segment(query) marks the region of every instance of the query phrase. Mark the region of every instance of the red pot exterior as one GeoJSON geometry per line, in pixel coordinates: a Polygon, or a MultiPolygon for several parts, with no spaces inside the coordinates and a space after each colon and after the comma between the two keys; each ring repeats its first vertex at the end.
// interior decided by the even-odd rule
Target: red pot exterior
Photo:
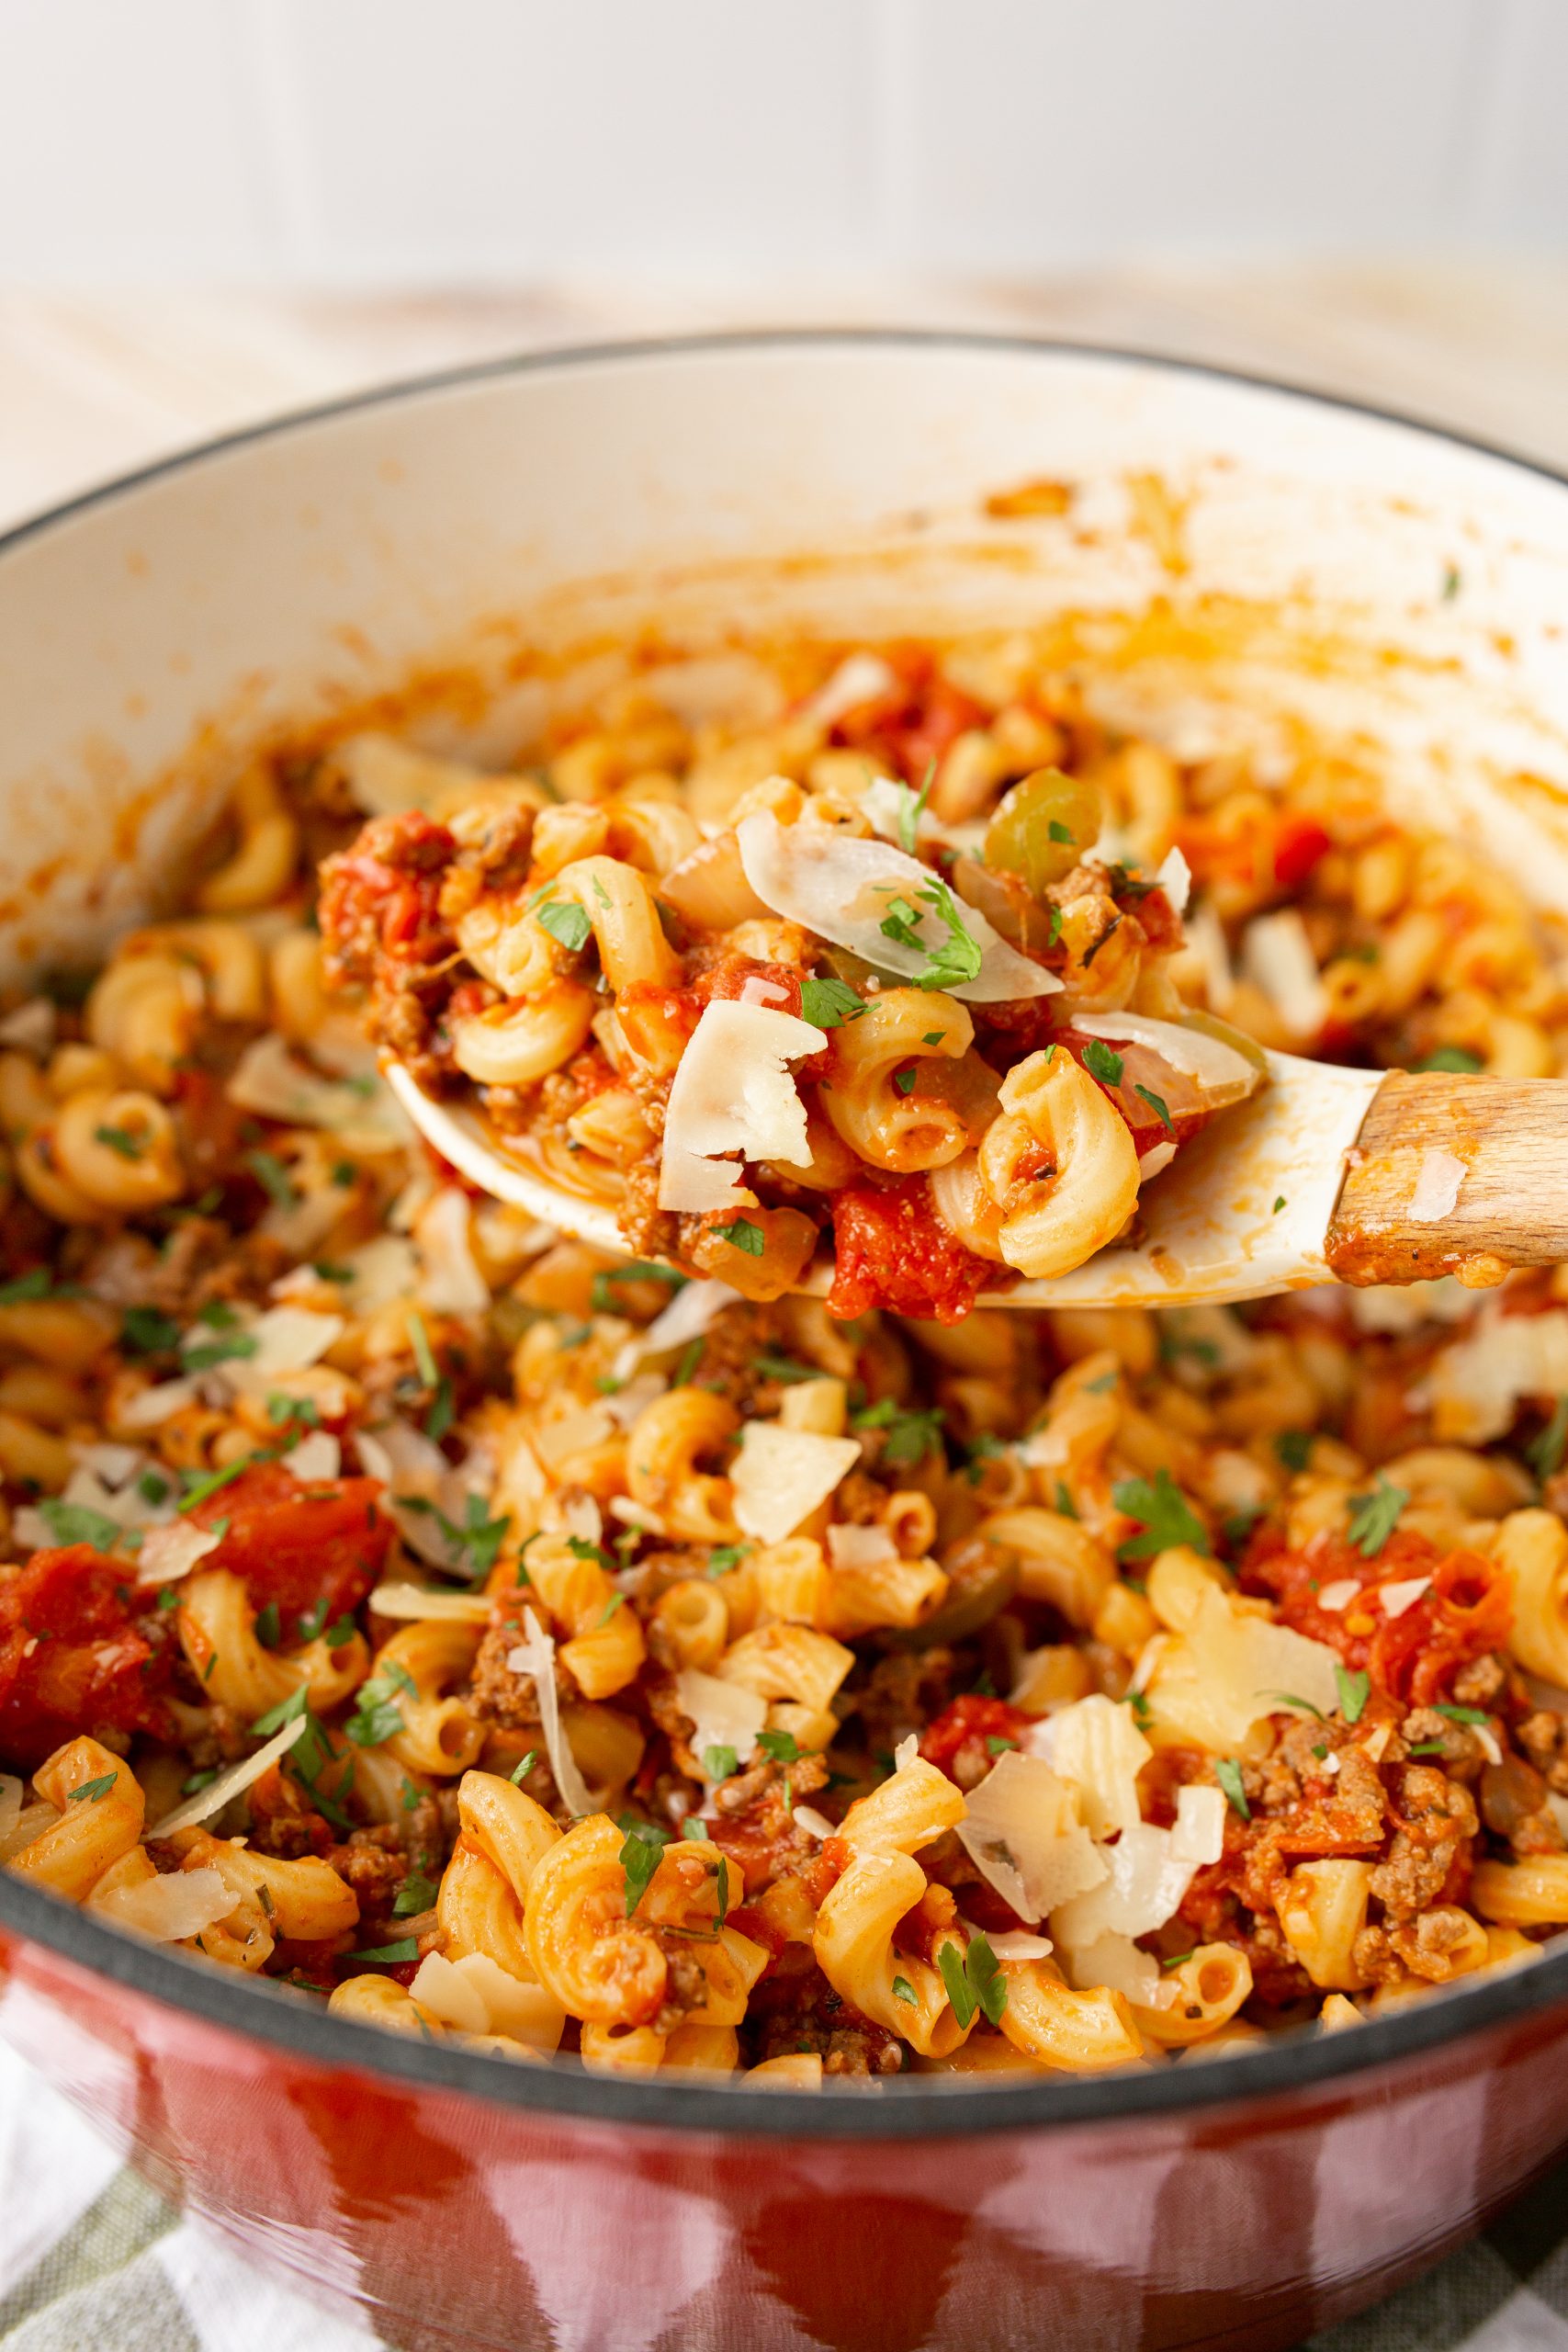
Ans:
{"type": "Polygon", "coordinates": [[[321,2299],[362,2306],[381,2331],[406,2347],[561,2347],[563,2352],[931,2352],[1093,2342],[1100,2352],[1191,2346],[1283,2346],[1386,2292],[1456,2243],[1568,2145],[1568,2004],[1525,2014],[1367,2074],[1268,2098],[1073,2125],[907,2139],[770,2139],[546,2114],[318,2060],[208,2022],[27,1941],[0,1939],[0,2033],[94,2120],[155,2187],[321,2299]]]}

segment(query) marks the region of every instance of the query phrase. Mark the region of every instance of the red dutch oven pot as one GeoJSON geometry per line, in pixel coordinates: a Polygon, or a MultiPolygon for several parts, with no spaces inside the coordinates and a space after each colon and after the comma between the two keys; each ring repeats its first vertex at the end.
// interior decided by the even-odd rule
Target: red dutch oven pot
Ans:
{"type": "MultiPolygon", "coordinates": [[[[1129,356],[973,337],[821,334],[749,337],[536,357],[367,397],[195,452],[22,527],[0,548],[0,978],[85,956],[169,894],[169,880],[255,744],[365,709],[416,717],[424,741],[500,754],[524,738],[549,669],[532,656],[638,627],[720,651],[733,625],[870,636],[1050,619],[1131,690],[1283,718],[1390,748],[1394,793],[1428,825],[1477,840],[1539,899],[1568,911],[1568,488],[1544,472],[1402,421],[1231,377],[1129,356]],[[1042,481],[1073,486],[1071,498],[991,498],[1042,481]],[[1162,529],[1128,484],[1165,483],[1162,529]]],[[[0,2033],[81,2106],[157,2188],[325,2301],[357,2307],[402,2346],[562,2346],[562,2352],[939,2352],[937,2347],[1284,2346],[1390,2290],[1467,2233],[1568,2147],[1568,1953],[1466,1984],[1348,2030],[1106,2077],[922,2078],[808,2094],[531,2067],[375,2032],[282,1989],[137,1943],[0,1873],[0,2033]]]]}

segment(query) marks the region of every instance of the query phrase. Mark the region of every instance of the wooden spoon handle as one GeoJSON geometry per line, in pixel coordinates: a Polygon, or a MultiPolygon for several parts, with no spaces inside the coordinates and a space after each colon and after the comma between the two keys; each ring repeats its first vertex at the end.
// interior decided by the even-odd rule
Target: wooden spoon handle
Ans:
{"type": "Polygon", "coordinates": [[[1337,1278],[1347,1283],[1406,1283],[1451,1273],[1473,1288],[1498,1283],[1511,1268],[1568,1261],[1568,1081],[1503,1080],[1466,1074],[1395,1072],[1382,1084],[1363,1122],[1328,1228],[1325,1255],[1337,1278]]]}

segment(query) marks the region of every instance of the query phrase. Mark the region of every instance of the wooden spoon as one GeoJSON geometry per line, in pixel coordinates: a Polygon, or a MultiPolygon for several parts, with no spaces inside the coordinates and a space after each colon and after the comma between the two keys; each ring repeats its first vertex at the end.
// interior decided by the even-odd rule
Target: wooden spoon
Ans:
{"type": "MultiPolygon", "coordinates": [[[[1352,1071],[1269,1052],[1268,1087],[1209,1125],[1140,1195],[1138,1241],[1106,1249],[1064,1277],[981,1295],[981,1306],[1170,1306],[1257,1296],[1327,1282],[1405,1283],[1451,1273],[1473,1287],[1495,1284],[1511,1268],[1568,1261],[1568,1080],[1509,1080],[1463,1074],[1352,1071]]],[[[505,1153],[472,1107],[427,1097],[400,1065],[387,1072],[395,1092],[428,1142],[476,1185],[575,1238],[625,1256],[613,1206],[572,1193],[505,1153]]],[[[831,1283],[831,1265],[816,1264],[802,1288],[820,1295],[831,1283]]]]}

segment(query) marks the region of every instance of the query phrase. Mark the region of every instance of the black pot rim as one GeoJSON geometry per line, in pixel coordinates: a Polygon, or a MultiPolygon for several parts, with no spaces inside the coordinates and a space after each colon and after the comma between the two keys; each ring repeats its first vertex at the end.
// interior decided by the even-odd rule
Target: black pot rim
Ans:
{"type": "MultiPolygon", "coordinates": [[[[758,2089],[698,2076],[643,2079],[590,2073],[575,2064],[534,2067],[396,2035],[331,2015],[310,1996],[132,1939],[0,1870],[0,1929],[164,2006],[323,2066],[523,2111],[705,2137],[879,2142],[1073,2127],[1272,2100],[1351,2079],[1568,2001],[1568,1944],[1525,1967],[1491,1972],[1329,2036],[1309,2027],[1201,2064],[1007,2083],[915,2076],[868,2091],[828,2086],[821,2094],[758,2089]]],[[[25,519],[0,537],[0,560],[34,538],[171,475],[197,468],[242,448],[355,413],[491,379],[709,354],[833,348],[947,349],[1113,361],[1167,375],[1199,377],[1385,424],[1489,458],[1565,490],[1568,474],[1487,441],[1375,403],[1342,398],[1266,376],[1133,348],[1023,335],[936,329],[803,327],[671,336],[531,351],[406,379],[260,422],[159,459],[25,519]]]]}

